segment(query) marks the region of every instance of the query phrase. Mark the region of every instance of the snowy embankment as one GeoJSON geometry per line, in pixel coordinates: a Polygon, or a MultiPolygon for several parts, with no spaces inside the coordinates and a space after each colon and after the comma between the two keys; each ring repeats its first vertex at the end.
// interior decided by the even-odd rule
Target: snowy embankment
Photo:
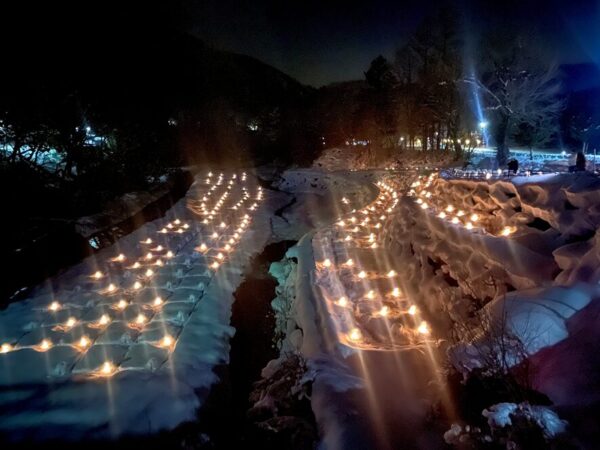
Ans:
{"type": "MultiPolygon", "coordinates": [[[[463,329],[488,318],[494,323],[500,324],[522,341],[526,355],[531,355],[569,338],[571,318],[600,298],[600,233],[600,179],[585,173],[512,178],[512,182],[498,181],[445,180],[434,175],[416,179],[408,196],[401,200],[397,212],[384,229],[385,238],[394,249],[404,269],[402,273],[405,289],[425,311],[437,330],[447,330],[447,336],[457,340],[464,339],[463,329]]],[[[475,335],[473,343],[457,345],[452,352],[453,362],[460,370],[469,370],[482,364],[479,351],[484,346],[475,335]]],[[[568,379],[562,387],[552,387],[539,378],[537,387],[554,399],[559,399],[561,391],[570,389],[568,379]]],[[[588,317],[585,333],[593,333],[595,317],[588,317]]],[[[512,365],[516,363],[525,355],[508,355],[512,365]]],[[[546,366],[543,373],[553,372],[546,366]]]]}
{"type": "Polygon", "coordinates": [[[244,271],[255,254],[261,251],[271,234],[270,219],[274,211],[285,203],[283,196],[275,193],[264,194],[251,177],[246,182],[246,174],[228,174],[217,177],[198,177],[185,197],[174,205],[163,218],[148,223],[101,251],[35,289],[27,300],[13,304],[0,313],[0,431],[7,437],[14,440],[103,438],[149,433],[172,428],[185,421],[193,420],[218,379],[212,369],[229,361],[229,341],[235,330],[229,325],[234,291],[242,280],[244,271]]]}

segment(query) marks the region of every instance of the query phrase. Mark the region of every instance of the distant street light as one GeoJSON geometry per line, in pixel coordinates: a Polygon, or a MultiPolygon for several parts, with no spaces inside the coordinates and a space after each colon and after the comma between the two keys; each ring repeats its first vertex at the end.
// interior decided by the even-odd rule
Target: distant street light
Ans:
{"type": "Polygon", "coordinates": [[[483,130],[487,128],[488,124],[488,122],[486,121],[482,121],[480,122],[479,123],[479,128],[481,128],[483,130]]]}

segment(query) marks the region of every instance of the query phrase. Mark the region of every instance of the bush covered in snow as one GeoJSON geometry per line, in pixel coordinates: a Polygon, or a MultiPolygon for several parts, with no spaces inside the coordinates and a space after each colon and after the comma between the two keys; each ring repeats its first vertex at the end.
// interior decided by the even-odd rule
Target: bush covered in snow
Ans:
{"type": "Polygon", "coordinates": [[[516,450],[568,448],[565,440],[561,439],[567,430],[567,423],[563,420],[552,410],[544,406],[531,405],[527,403],[500,403],[490,406],[481,413],[487,420],[486,424],[481,427],[467,425],[463,426],[454,423],[448,431],[444,434],[444,438],[447,443],[462,449],[486,449],[493,450],[497,449],[516,450]]]}

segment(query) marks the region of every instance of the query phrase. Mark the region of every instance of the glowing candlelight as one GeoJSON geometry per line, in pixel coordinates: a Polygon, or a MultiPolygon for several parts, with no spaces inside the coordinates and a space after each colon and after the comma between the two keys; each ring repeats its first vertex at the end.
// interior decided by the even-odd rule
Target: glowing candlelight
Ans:
{"type": "Polygon", "coordinates": [[[147,320],[146,316],[142,314],[139,314],[136,318],[135,323],[138,325],[143,325],[147,320]]]}
{"type": "Polygon", "coordinates": [[[58,311],[61,307],[60,303],[56,301],[53,301],[49,306],[48,308],[49,310],[54,312],[58,311]]]}
{"type": "Polygon", "coordinates": [[[126,258],[124,254],[120,253],[122,254],[120,254],[112,259],[113,262],[121,262],[125,261],[126,258]]]}
{"type": "Polygon", "coordinates": [[[325,259],[322,264],[323,264],[323,266],[327,268],[331,267],[332,263],[331,263],[330,259],[325,259]]]}
{"type": "Polygon", "coordinates": [[[351,341],[356,341],[354,342],[361,340],[362,336],[362,335],[361,331],[357,328],[354,328],[349,332],[348,337],[351,341]]]}
{"type": "Polygon", "coordinates": [[[156,266],[162,266],[160,267],[164,266],[164,264],[162,260],[161,259],[157,259],[155,263],[156,266]]]}
{"type": "Polygon", "coordinates": [[[128,302],[126,300],[122,299],[116,304],[116,309],[124,310],[128,306],[128,302]]]}
{"type": "Polygon", "coordinates": [[[52,347],[52,344],[50,340],[48,339],[43,339],[40,343],[37,348],[38,351],[46,351],[52,347]]]}
{"type": "Polygon", "coordinates": [[[100,373],[105,376],[109,376],[113,374],[116,370],[116,368],[111,362],[107,361],[105,362],[104,362],[100,369],[100,373]]]}
{"type": "Polygon", "coordinates": [[[177,225],[179,225],[181,223],[180,219],[177,219],[173,222],[177,225]]]}
{"type": "Polygon", "coordinates": [[[84,349],[85,349],[90,346],[91,342],[90,341],[86,336],[82,336],[77,345],[79,348],[84,349]]]}
{"type": "Polygon", "coordinates": [[[157,307],[162,305],[164,303],[163,299],[159,296],[158,296],[154,299],[153,306],[157,307]]]}
{"type": "Polygon", "coordinates": [[[417,330],[420,334],[426,335],[430,334],[430,330],[428,324],[424,321],[422,321],[418,327],[417,330]]]}
{"type": "Polygon", "coordinates": [[[211,264],[211,268],[216,270],[217,269],[219,268],[219,263],[216,261],[215,261],[211,264]]]}
{"type": "Polygon", "coordinates": [[[456,217],[455,217],[450,221],[454,224],[458,224],[459,223],[459,219],[456,217]]]}
{"type": "Polygon", "coordinates": [[[76,323],[76,319],[73,317],[69,317],[65,323],[64,327],[68,329],[73,327],[76,323]]]}
{"type": "Polygon", "coordinates": [[[375,294],[374,290],[370,290],[366,295],[367,298],[372,300],[373,299],[375,298],[375,294]]]}
{"type": "Polygon", "coordinates": [[[391,270],[387,273],[387,277],[390,278],[395,277],[397,274],[395,270],[391,270]]]}
{"type": "Polygon", "coordinates": [[[397,287],[396,287],[392,290],[391,294],[392,296],[397,298],[401,296],[401,292],[399,288],[397,287]]]}
{"type": "Polygon", "coordinates": [[[457,213],[457,217],[461,217],[466,214],[465,213],[463,210],[459,210],[457,213]]]}
{"type": "Polygon", "coordinates": [[[144,241],[142,242],[146,244],[150,244],[152,243],[152,239],[151,238],[148,238],[144,241]]]}
{"type": "Polygon", "coordinates": [[[348,267],[353,267],[354,265],[354,263],[353,259],[350,258],[343,264],[348,267]]]}
{"type": "Polygon", "coordinates": [[[360,271],[358,275],[358,277],[362,279],[366,278],[367,275],[365,271],[360,271]]]}
{"type": "Polygon", "coordinates": [[[0,347],[0,353],[5,354],[3,353],[7,353],[13,349],[12,345],[8,343],[3,343],[0,347]]]}
{"type": "Polygon", "coordinates": [[[102,326],[106,325],[110,322],[110,318],[107,314],[103,314],[100,318],[98,322],[98,325],[102,326]]]}
{"type": "Polygon", "coordinates": [[[389,313],[389,308],[388,306],[384,306],[380,309],[379,313],[381,316],[386,317],[389,313]]]}
{"type": "Polygon", "coordinates": [[[513,228],[515,227],[505,226],[502,230],[500,234],[503,236],[508,236],[513,233],[517,229],[513,228]]]}
{"type": "Polygon", "coordinates": [[[452,205],[448,205],[446,208],[446,212],[452,212],[454,211],[454,207],[452,205]]]}
{"type": "Polygon", "coordinates": [[[479,219],[479,218],[478,214],[475,213],[470,216],[470,220],[473,222],[477,222],[479,219]]]}
{"type": "Polygon", "coordinates": [[[348,301],[346,297],[344,296],[343,296],[338,299],[337,304],[342,307],[346,307],[348,305],[348,301]]]}
{"type": "Polygon", "coordinates": [[[174,339],[169,335],[165,335],[160,342],[160,346],[162,347],[169,348],[174,344],[174,339]]]}
{"type": "Polygon", "coordinates": [[[103,273],[101,271],[97,271],[93,274],[93,278],[97,279],[101,279],[103,277],[103,273]]]}
{"type": "Polygon", "coordinates": [[[145,276],[148,277],[148,278],[153,276],[154,274],[153,270],[151,269],[147,269],[145,273],[145,276]]]}
{"type": "Polygon", "coordinates": [[[202,243],[199,247],[200,252],[206,252],[208,249],[207,245],[204,243],[202,243]]]}
{"type": "Polygon", "coordinates": [[[153,258],[153,254],[150,252],[149,251],[146,255],[146,259],[149,260],[151,260],[153,258]]]}
{"type": "Polygon", "coordinates": [[[131,287],[135,290],[138,290],[142,288],[142,283],[138,281],[136,281],[133,285],[133,287],[131,287]]]}
{"type": "Polygon", "coordinates": [[[139,262],[135,262],[132,266],[133,269],[137,269],[141,267],[141,264],[139,262]]]}
{"type": "Polygon", "coordinates": [[[473,228],[473,224],[471,222],[467,222],[465,226],[467,228],[465,229],[472,230],[473,228]]]}
{"type": "Polygon", "coordinates": [[[372,243],[370,247],[373,249],[376,249],[378,246],[378,244],[376,243],[372,243]]]}
{"type": "Polygon", "coordinates": [[[415,315],[417,311],[417,309],[416,305],[411,305],[408,310],[408,314],[411,315],[415,315]]]}

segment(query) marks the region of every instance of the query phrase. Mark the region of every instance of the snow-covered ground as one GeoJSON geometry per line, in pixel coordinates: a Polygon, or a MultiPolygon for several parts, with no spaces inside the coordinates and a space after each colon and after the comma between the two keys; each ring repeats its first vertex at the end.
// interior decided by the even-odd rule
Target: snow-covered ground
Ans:
{"type": "Polygon", "coordinates": [[[171,208],[165,217],[146,224],[108,248],[39,286],[27,300],[12,304],[0,314],[0,432],[12,439],[115,437],[124,434],[146,433],[171,428],[186,420],[193,420],[217,378],[213,371],[214,367],[228,362],[229,340],[235,330],[229,326],[233,292],[241,281],[243,272],[253,255],[262,249],[270,236],[270,216],[285,200],[276,194],[265,200],[264,192],[254,181],[253,175],[227,173],[198,176],[186,196],[171,208]]]}

